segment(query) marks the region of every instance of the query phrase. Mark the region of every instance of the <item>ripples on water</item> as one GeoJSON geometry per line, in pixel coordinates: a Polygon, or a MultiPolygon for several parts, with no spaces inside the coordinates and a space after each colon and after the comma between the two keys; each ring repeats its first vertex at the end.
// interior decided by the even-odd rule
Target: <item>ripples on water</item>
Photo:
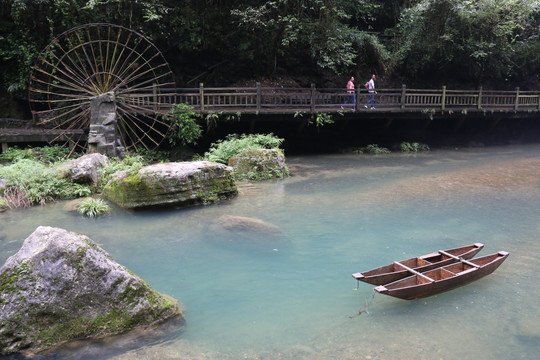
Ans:
{"type": "Polygon", "coordinates": [[[158,333],[123,336],[102,342],[78,344],[39,358],[50,359],[292,359],[531,359],[540,351],[540,310],[538,280],[539,266],[540,146],[513,147],[430,152],[416,155],[392,154],[383,156],[345,155],[290,157],[288,162],[294,176],[284,180],[240,185],[240,196],[228,202],[205,207],[163,212],[128,212],[116,208],[111,215],[95,219],[83,218],[72,211],[69,201],[0,214],[0,258],[2,262],[19,249],[24,239],[40,225],[56,226],[87,235],[109,252],[114,259],[139,275],[159,291],[180,300],[185,306],[185,329],[170,323],[158,333]],[[480,255],[507,249],[511,256],[495,273],[470,285],[432,297],[413,301],[405,301],[374,293],[370,284],[357,283],[350,275],[394,261],[475,242],[483,242],[485,246],[480,255]],[[222,214],[260,219],[281,229],[281,233],[264,233],[228,230],[219,227],[215,222],[222,214]]]}

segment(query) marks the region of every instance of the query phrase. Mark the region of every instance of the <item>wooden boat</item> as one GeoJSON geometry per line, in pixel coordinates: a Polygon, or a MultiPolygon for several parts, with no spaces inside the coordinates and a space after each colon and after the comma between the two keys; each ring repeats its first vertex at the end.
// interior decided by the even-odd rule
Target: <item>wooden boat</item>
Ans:
{"type": "MultiPolygon", "coordinates": [[[[508,257],[509,253],[505,251],[500,252],[485,256],[469,260],[460,259],[458,262],[421,273],[410,268],[405,269],[413,275],[385,285],[377,286],[374,290],[382,294],[409,300],[433,295],[459,287],[479,279],[490,274],[498,268],[504,261],[508,257]]],[[[398,266],[406,267],[403,265],[399,264],[398,266]]]]}
{"type": "Polygon", "coordinates": [[[424,272],[439,267],[453,263],[457,261],[456,257],[465,259],[469,259],[475,256],[485,245],[481,243],[475,243],[475,244],[433,253],[401,261],[374,269],[361,273],[357,273],[351,274],[355,279],[375,285],[381,285],[396,281],[412,274],[399,265],[404,265],[419,272],[424,272]]]}

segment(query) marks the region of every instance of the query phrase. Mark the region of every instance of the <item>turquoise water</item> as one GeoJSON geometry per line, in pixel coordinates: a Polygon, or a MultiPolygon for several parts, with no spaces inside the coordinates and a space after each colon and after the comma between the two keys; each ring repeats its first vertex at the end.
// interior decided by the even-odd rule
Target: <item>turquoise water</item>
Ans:
{"type": "Polygon", "coordinates": [[[231,201],[211,206],[163,212],[130,212],[115,208],[111,215],[95,219],[84,218],[72,211],[72,203],[64,202],[0,214],[0,259],[2,263],[19,249],[24,239],[40,225],[57,226],[89,236],[111,254],[113,258],[143,278],[157,290],[180,300],[185,307],[186,324],[168,324],[165,331],[127,335],[106,341],[76,344],[40,358],[50,359],[390,359],[532,359],[540,349],[539,254],[540,202],[540,145],[461,150],[440,150],[418,155],[393,154],[381,156],[353,155],[332,155],[288,157],[293,177],[283,180],[240,185],[240,195],[231,201]],[[476,242],[486,244],[479,256],[507,249],[511,256],[495,273],[474,283],[436,296],[408,302],[377,294],[369,284],[357,283],[350,274],[411,257],[476,242]],[[276,231],[226,229],[218,224],[224,214],[261,220],[280,229],[276,231]]]}

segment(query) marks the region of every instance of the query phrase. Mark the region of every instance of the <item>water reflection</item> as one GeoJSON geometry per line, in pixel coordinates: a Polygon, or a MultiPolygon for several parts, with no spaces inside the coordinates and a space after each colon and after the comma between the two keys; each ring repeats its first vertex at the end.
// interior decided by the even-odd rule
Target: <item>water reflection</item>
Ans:
{"type": "Polygon", "coordinates": [[[186,307],[186,328],[146,337],[146,342],[133,335],[63,350],[42,358],[119,359],[236,359],[241,358],[290,359],[434,359],[501,359],[534,358],[540,347],[538,271],[540,267],[535,255],[539,249],[540,166],[539,145],[487,149],[436,151],[415,156],[396,154],[383,156],[341,155],[295,157],[287,159],[294,176],[288,179],[255,184],[241,184],[239,198],[218,205],[176,211],[135,213],[116,209],[110,216],[94,219],[81,218],[65,203],[0,214],[0,257],[2,261],[19,249],[24,239],[39,225],[57,226],[87,235],[100,244],[119,262],[143,278],[159,291],[179,299],[186,307]],[[374,294],[369,284],[358,286],[350,274],[394,261],[474,242],[485,243],[482,255],[506,249],[511,257],[493,274],[470,285],[432,297],[414,301],[403,301],[374,294]],[[257,219],[281,229],[280,235],[214,226],[224,215],[257,219]]]}

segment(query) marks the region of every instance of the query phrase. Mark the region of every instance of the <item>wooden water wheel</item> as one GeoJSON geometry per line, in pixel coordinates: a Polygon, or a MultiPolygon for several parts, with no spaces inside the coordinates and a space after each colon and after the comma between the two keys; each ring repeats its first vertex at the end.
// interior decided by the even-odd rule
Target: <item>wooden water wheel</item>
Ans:
{"type": "Polygon", "coordinates": [[[114,92],[117,108],[116,113],[118,133],[122,146],[135,150],[139,147],[150,149],[157,147],[163,140],[169,127],[167,122],[158,109],[160,95],[175,87],[173,74],[160,51],[145,37],[139,33],[121,26],[110,24],[97,23],[79,26],[62,33],[49,44],[40,55],[32,72],[29,89],[29,101],[36,123],[58,133],[58,139],[70,139],[71,143],[82,147],[86,145],[70,135],[74,130],[81,129],[87,131],[90,124],[90,101],[97,96],[110,92],[114,92]]]}

